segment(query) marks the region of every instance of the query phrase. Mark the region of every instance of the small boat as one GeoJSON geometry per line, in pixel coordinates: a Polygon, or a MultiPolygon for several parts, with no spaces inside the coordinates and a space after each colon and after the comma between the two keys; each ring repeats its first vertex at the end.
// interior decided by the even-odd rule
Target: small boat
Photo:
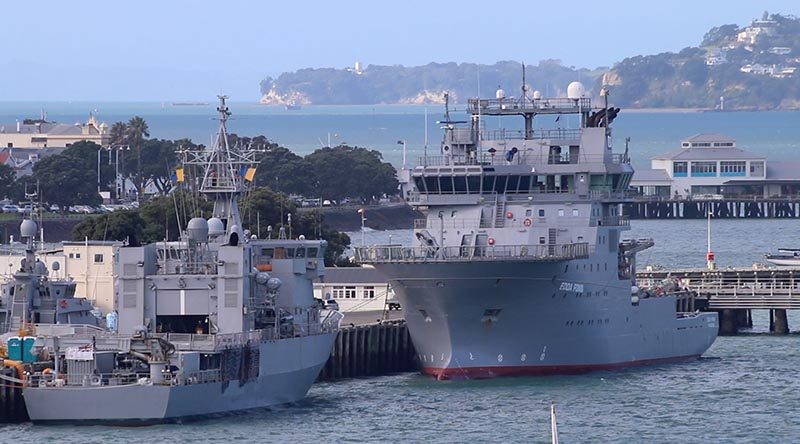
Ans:
{"type": "Polygon", "coordinates": [[[778,248],[778,254],[769,254],[765,255],[765,260],[775,265],[784,266],[800,266],[800,249],[796,249],[778,248]]]}
{"type": "Polygon", "coordinates": [[[289,110],[298,110],[302,109],[302,106],[298,103],[295,101],[291,101],[285,105],[285,109],[288,111],[289,110]]]}

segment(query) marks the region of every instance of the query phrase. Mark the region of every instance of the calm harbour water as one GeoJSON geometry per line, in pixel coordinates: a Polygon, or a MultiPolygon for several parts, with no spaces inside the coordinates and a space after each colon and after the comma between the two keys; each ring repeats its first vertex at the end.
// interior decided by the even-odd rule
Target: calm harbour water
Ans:
{"type": "MultiPolygon", "coordinates": [[[[719,338],[703,358],[695,362],[575,376],[439,382],[416,374],[409,374],[317,384],[311,390],[307,399],[295,405],[188,423],[137,428],[85,427],[41,427],[28,424],[0,426],[0,442],[108,443],[113,442],[298,442],[549,442],[548,403],[556,402],[562,443],[610,442],[617,443],[697,443],[800,442],[800,420],[796,414],[800,399],[800,336],[749,335],[719,338]]],[[[379,148],[391,162],[401,161],[397,139],[408,139],[410,154],[421,152],[423,112],[421,107],[314,107],[290,113],[277,108],[233,105],[232,131],[245,135],[266,134],[289,147],[305,153],[319,146],[329,133],[348,143],[379,148]]],[[[679,138],[699,132],[719,132],[737,137],[740,144],[777,160],[793,159],[800,140],[799,114],[788,113],[622,114],[616,126],[617,138],[633,137],[635,164],[646,165],[648,157],[677,147],[679,138]]],[[[102,119],[111,122],[139,114],[149,121],[152,136],[167,138],[190,137],[203,143],[215,128],[212,107],[164,107],[159,104],[46,104],[51,119],[74,122],[96,107],[102,119]]],[[[749,266],[777,247],[800,247],[800,220],[721,220],[712,222],[712,243],[720,266],[749,266]]],[[[679,221],[634,221],[626,237],[653,237],[657,246],[640,254],[639,266],[703,267],[706,247],[706,222],[702,220],[679,221]]],[[[38,115],[41,104],[0,104],[0,122],[38,115]]],[[[409,231],[370,231],[365,234],[366,243],[411,241],[409,231]]],[[[431,106],[431,147],[436,147],[439,135],[434,122],[441,114],[431,106]]],[[[767,312],[755,312],[755,333],[767,330],[767,312]]],[[[800,318],[790,314],[790,326],[800,329],[800,318]]],[[[361,242],[361,233],[350,233],[355,245],[361,242]]]]}

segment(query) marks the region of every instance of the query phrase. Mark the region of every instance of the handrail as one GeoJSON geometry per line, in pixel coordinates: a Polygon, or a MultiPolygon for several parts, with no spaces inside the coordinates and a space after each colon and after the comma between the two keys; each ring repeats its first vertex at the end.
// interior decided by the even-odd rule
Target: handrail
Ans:
{"type": "Polygon", "coordinates": [[[506,261],[558,261],[589,257],[589,243],[573,243],[571,244],[517,245],[460,246],[438,247],[418,247],[384,246],[355,247],[354,252],[356,260],[363,263],[415,263],[438,262],[506,261]]]}

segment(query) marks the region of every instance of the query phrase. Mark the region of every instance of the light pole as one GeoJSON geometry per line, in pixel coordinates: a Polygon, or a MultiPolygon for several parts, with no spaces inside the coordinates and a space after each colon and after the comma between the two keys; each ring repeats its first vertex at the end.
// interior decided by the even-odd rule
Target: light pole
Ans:
{"type": "Polygon", "coordinates": [[[101,162],[101,153],[104,147],[100,146],[97,151],[97,192],[100,193],[101,183],[101,176],[100,172],[101,162]]]}
{"type": "Polygon", "coordinates": [[[402,166],[404,170],[406,167],[406,144],[405,140],[399,140],[398,139],[397,144],[401,144],[403,146],[402,157],[402,166]]]}
{"type": "Polygon", "coordinates": [[[364,208],[360,208],[358,211],[361,217],[361,242],[363,248],[365,245],[365,221],[366,221],[364,208]]]}

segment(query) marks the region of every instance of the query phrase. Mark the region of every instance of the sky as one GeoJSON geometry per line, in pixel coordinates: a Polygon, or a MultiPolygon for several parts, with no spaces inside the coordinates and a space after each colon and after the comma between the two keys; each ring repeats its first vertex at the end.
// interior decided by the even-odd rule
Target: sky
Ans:
{"type": "Polygon", "coordinates": [[[544,1],[536,0],[502,1],[496,0],[302,1],[180,0],[94,1],[39,0],[6,2],[3,7],[2,48],[0,55],[0,101],[153,101],[206,100],[224,92],[237,102],[258,100],[260,79],[303,68],[351,66],[357,60],[367,64],[416,66],[434,62],[473,62],[491,64],[502,59],[532,63],[551,58],[561,60],[565,66],[588,67],[609,66],[627,56],[673,51],[699,44],[707,29],[727,23],[745,25],[765,11],[800,15],[799,0],[686,0],[544,1]]]}

